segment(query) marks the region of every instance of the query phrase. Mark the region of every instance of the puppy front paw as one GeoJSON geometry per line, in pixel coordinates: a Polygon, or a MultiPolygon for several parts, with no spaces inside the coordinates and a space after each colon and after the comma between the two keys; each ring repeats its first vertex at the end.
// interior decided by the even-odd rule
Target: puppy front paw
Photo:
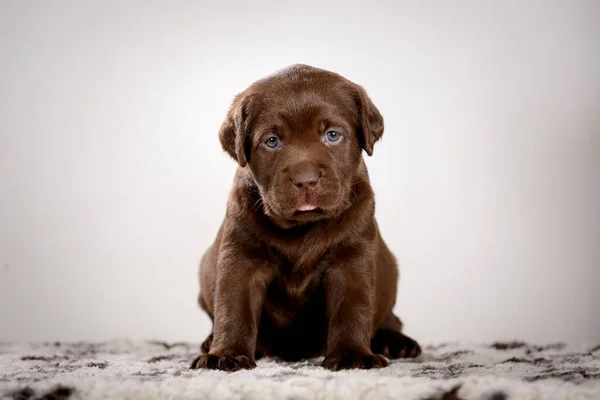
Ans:
{"type": "Polygon", "coordinates": [[[328,355],[323,362],[323,367],[330,370],[335,371],[346,369],[365,369],[380,368],[388,366],[388,362],[383,356],[358,350],[344,350],[334,352],[328,355]]]}
{"type": "Polygon", "coordinates": [[[237,356],[233,355],[221,355],[221,356],[209,354],[201,354],[193,360],[190,366],[190,369],[211,369],[232,372],[244,369],[252,369],[257,366],[253,358],[241,355],[237,356]]]}

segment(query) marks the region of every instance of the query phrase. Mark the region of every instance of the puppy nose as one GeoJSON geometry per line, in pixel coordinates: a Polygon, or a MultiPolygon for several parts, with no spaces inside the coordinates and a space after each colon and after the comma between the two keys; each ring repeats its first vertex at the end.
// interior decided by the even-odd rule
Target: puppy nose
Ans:
{"type": "Polygon", "coordinates": [[[320,179],[320,175],[319,171],[311,171],[309,172],[305,172],[295,175],[292,179],[294,186],[298,189],[314,189],[318,184],[320,179]]]}

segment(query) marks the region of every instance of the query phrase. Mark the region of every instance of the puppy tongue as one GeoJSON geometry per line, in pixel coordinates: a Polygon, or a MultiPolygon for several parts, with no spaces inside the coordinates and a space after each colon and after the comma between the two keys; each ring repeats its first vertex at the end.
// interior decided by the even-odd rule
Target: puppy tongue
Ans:
{"type": "Polygon", "coordinates": [[[297,209],[300,211],[311,211],[317,208],[317,206],[310,204],[303,204],[297,209]]]}

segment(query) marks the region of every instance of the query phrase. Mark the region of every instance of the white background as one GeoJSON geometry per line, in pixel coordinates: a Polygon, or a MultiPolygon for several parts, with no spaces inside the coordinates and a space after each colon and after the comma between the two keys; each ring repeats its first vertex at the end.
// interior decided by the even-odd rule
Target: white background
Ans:
{"type": "Polygon", "coordinates": [[[209,330],[209,320],[197,307],[196,266],[205,248],[211,244],[223,216],[235,165],[218,146],[217,130],[234,95],[256,79],[292,63],[301,62],[333,70],[364,86],[386,119],[386,132],[368,162],[377,200],[377,216],[385,238],[401,263],[402,276],[396,309],[406,325],[406,332],[425,343],[459,340],[481,342],[514,338],[538,342],[597,343],[600,339],[600,28],[600,1],[473,1],[357,2],[45,1],[1,0],[0,15],[0,340],[101,340],[120,337],[202,341],[209,330]]]}

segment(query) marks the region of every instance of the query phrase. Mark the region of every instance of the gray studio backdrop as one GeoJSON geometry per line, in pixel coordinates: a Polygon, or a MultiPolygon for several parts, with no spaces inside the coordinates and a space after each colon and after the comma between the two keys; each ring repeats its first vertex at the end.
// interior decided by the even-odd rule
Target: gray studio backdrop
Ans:
{"type": "Polygon", "coordinates": [[[567,341],[576,345],[600,341],[600,39],[600,1],[421,1],[359,2],[213,1],[0,1],[0,340],[101,340],[118,337],[201,341],[209,331],[209,319],[196,307],[196,265],[221,223],[235,164],[221,150],[216,133],[233,96],[252,81],[289,64],[301,62],[336,71],[365,86],[386,119],[386,133],[368,162],[377,200],[377,214],[383,234],[400,261],[402,277],[396,310],[405,321],[407,333],[427,343],[453,340],[484,341],[515,338],[539,342],[567,341]]]}

